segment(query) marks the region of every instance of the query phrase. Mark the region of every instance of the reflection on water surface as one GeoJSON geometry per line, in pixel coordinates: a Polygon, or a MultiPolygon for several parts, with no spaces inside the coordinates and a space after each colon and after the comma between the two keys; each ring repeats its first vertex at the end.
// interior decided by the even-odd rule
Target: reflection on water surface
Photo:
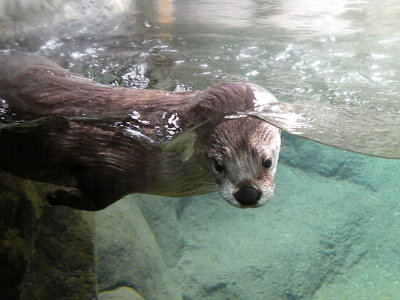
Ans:
{"type": "MultiPolygon", "coordinates": [[[[399,158],[397,136],[400,107],[398,99],[399,87],[399,23],[396,12],[400,12],[400,6],[394,1],[316,1],[257,1],[140,1],[114,0],[110,1],[41,1],[39,5],[31,1],[1,1],[2,37],[0,46],[6,53],[10,48],[25,51],[34,51],[56,60],[73,71],[87,75],[105,83],[140,88],[155,88],[179,91],[204,88],[221,81],[249,81],[267,88],[281,101],[294,103],[296,113],[306,114],[302,135],[320,142],[353,151],[377,156],[399,158]]],[[[269,116],[268,120],[288,130],[281,117],[278,121],[269,116]]]]}

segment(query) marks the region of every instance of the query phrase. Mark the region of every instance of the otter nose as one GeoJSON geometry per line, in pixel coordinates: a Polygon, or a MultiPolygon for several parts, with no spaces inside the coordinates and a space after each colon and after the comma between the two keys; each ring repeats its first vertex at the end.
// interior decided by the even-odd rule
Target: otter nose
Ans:
{"type": "Polygon", "coordinates": [[[234,194],[235,199],[242,205],[245,206],[251,206],[256,205],[260,198],[262,193],[260,191],[249,184],[245,183],[234,194]]]}

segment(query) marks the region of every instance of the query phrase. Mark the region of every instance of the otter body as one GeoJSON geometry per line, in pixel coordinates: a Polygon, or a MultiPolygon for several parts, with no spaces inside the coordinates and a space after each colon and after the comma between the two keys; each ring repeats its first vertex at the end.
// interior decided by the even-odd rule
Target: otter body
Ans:
{"type": "Polygon", "coordinates": [[[224,119],[227,114],[253,110],[257,101],[272,102],[276,100],[269,92],[255,85],[243,83],[224,83],[213,86],[203,91],[176,93],[154,90],[140,90],[102,85],[79,75],[69,72],[47,59],[32,55],[0,56],[0,98],[5,100],[13,117],[24,121],[0,126],[0,168],[21,177],[51,183],[68,188],[57,189],[47,195],[50,203],[88,210],[100,210],[130,193],[141,193],[177,197],[210,193],[217,189],[225,200],[239,207],[255,207],[264,204],[273,193],[273,179],[280,148],[280,134],[277,128],[252,117],[224,119]],[[176,144],[172,148],[162,146],[172,142],[176,144]]]}

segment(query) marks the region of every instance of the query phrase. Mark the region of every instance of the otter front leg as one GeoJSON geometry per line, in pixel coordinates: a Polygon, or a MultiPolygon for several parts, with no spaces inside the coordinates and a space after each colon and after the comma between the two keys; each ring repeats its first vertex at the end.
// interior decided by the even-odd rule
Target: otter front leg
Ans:
{"type": "Polygon", "coordinates": [[[108,201],[99,195],[95,196],[90,196],[78,189],[60,188],[46,194],[46,198],[50,205],[61,205],[66,206],[77,209],[91,211],[98,211],[103,209],[116,201],[110,201],[110,199],[107,199],[108,201]]]}
{"type": "Polygon", "coordinates": [[[46,194],[46,198],[49,203],[50,204],[54,206],[56,205],[60,205],[67,206],[78,209],[82,209],[82,197],[81,192],[77,189],[68,190],[64,189],[56,189],[56,190],[49,192],[46,194]]]}

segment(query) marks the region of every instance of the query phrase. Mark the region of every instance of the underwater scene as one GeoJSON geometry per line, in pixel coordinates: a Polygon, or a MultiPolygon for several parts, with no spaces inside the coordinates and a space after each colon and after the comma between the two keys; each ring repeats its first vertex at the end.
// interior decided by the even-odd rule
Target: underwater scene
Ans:
{"type": "MultiPolygon", "coordinates": [[[[400,299],[400,128],[400,2],[393,0],[272,0],[214,0],[0,0],[0,54],[31,53],[47,58],[68,70],[109,86],[183,93],[206,89],[220,82],[248,82],[267,89],[290,110],[288,114],[255,113],[255,117],[268,121],[281,128],[282,143],[276,172],[274,196],[262,207],[241,209],[229,204],[216,192],[197,196],[165,197],[137,193],[129,195],[102,210],[92,212],[47,204],[46,194],[53,186],[39,181],[31,181],[0,170],[0,299],[100,299],[192,300],[337,299],[400,299]],[[290,122],[295,113],[300,123],[290,122]]],[[[0,133],[12,113],[6,99],[0,99],[0,133]]],[[[22,151],[31,152],[29,145],[22,151]]],[[[174,170],[161,170],[167,174],[174,170]]]]}

